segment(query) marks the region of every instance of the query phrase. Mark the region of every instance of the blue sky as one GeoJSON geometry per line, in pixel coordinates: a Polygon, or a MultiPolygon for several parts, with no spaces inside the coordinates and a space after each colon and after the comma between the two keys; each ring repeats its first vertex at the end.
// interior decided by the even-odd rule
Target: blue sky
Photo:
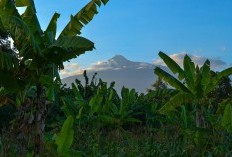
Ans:
{"type": "MultiPolygon", "coordinates": [[[[82,35],[95,43],[96,50],[87,53],[71,61],[78,63],[83,67],[87,67],[91,64],[99,61],[108,59],[112,57],[116,54],[120,54],[131,60],[146,62],[150,63],[159,57],[157,55],[159,51],[163,51],[170,55],[183,52],[215,59],[220,59],[231,65],[232,61],[232,0],[143,0],[111,0],[107,5],[99,9],[99,13],[92,22],[87,25],[82,31],[82,35]]],[[[59,33],[69,20],[70,14],[74,14],[89,1],[85,0],[35,0],[37,8],[37,12],[42,28],[46,28],[49,21],[55,11],[61,14],[58,24],[58,31],[59,33]]]]}

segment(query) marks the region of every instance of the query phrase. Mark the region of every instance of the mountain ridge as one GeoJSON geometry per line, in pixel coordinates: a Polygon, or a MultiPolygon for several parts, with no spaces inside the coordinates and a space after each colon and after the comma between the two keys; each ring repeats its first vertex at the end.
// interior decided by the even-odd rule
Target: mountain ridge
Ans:
{"type": "MultiPolygon", "coordinates": [[[[111,58],[106,61],[99,62],[91,67],[86,69],[87,70],[87,74],[90,78],[95,74],[93,73],[97,72],[97,79],[101,78],[104,81],[109,83],[114,81],[115,83],[115,88],[118,93],[120,92],[122,87],[124,86],[130,89],[134,88],[137,92],[142,93],[146,92],[157,79],[157,77],[154,73],[154,69],[157,65],[166,71],[168,71],[167,67],[162,66],[144,62],[141,62],[131,61],[125,58],[124,56],[120,55],[115,55],[115,56],[111,58]]],[[[62,83],[66,83],[69,88],[71,84],[71,83],[75,81],[75,79],[79,79],[83,84],[84,82],[84,78],[81,74],[73,76],[72,76],[62,79],[62,83]]]]}

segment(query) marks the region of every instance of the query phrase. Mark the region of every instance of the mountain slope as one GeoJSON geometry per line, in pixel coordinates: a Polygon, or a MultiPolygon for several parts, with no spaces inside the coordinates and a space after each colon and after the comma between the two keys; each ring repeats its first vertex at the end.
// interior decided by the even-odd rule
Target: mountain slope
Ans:
{"type": "MultiPolygon", "coordinates": [[[[116,55],[116,56],[106,61],[102,62],[100,62],[94,65],[87,69],[87,75],[88,75],[90,79],[96,71],[98,73],[97,78],[101,78],[102,80],[110,83],[110,82],[114,81],[116,82],[115,87],[118,92],[120,92],[121,88],[124,86],[131,89],[135,88],[137,92],[141,93],[142,92],[146,92],[146,89],[150,88],[153,83],[157,80],[157,76],[154,73],[154,69],[156,65],[140,62],[135,62],[127,60],[126,58],[120,55],[116,55]]],[[[62,80],[62,83],[66,83],[68,86],[77,79],[81,80],[84,84],[84,77],[81,75],[77,75],[75,76],[67,77],[62,80]]],[[[158,66],[161,67],[165,70],[167,70],[167,68],[163,66],[158,66]]]]}

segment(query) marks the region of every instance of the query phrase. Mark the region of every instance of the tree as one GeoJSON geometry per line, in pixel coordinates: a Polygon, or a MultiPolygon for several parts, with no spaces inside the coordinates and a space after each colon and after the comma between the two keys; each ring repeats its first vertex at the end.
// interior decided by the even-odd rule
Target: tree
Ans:
{"type": "MultiPolygon", "coordinates": [[[[58,69],[64,69],[63,63],[86,52],[94,49],[94,43],[80,36],[82,27],[90,22],[97,13],[97,9],[103,4],[107,4],[108,0],[92,0],[77,13],[76,15],[72,16],[69,22],[56,39],[56,35],[57,21],[60,15],[57,13],[54,14],[46,30],[42,30],[36,14],[36,9],[33,0],[0,0],[0,28],[1,32],[6,32],[10,38],[14,41],[15,50],[13,52],[9,49],[5,50],[1,48],[0,53],[0,86],[7,92],[16,94],[16,99],[15,101],[18,107],[18,111],[12,131],[16,135],[15,139],[21,141],[25,140],[27,136],[31,136],[35,143],[34,148],[35,154],[39,155],[43,150],[43,135],[47,111],[46,108],[46,104],[47,100],[53,101],[56,89],[57,89],[60,81],[58,71],[58,69]],[[21,16],[18,12],[17,7],[26,7],[25,11],[21,16]]],[[[22,147],[20,151],[25,152],[23,145],[21,142],[22,147]]]]}
{"type": "Polygon", "coordinates": [[[194,64],[190,57],[187,54],[184,58],[183,69],[173,60],[169,56],[162,52],[159,52],[159,55],[163,60],[168,67],[173,73],[178,75],[178,79],[158,67],[155,69],[155,73],[165,81],[178,90],[179,92],[174,96],[160,109],[160,112],[164,114],[172,110],[181,105],[191,103],[195,105],[196,109],[196,127],[204,127],[205,123],[204,118],[201,111],[201,108],[203,105],[204,100],[209,93],[214,90],[214,89],[220,82],[223,77],[229,76],[232,72],[232,68],[226,69],[214,75],[211,74],[210,65],[210,61],[207,59],[201,68],[194,64]]]}

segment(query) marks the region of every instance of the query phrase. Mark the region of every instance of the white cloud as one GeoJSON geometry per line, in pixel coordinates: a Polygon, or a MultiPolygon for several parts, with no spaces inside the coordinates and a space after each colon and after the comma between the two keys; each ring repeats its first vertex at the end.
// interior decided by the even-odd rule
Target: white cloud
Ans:
{"type": "MultiPolygon", "coordinates": [[[[218,69],[222,68],[226,66],[226,63],[223,61],[219,59],[214,59],[208,58],[201,56],[194,55],[188,54],[185,52],[181,52],[183,53],[178,53],[170,55],[168,56],[170,57],[181,66],[183,65],[183,61],[184,57],[186,54],[191,58],[194,63],[200,66],[202,66],[206,60],[207,59],[209,59],[211,64],[211,68],[214,69],[218,69]]],[[[165,65],[165,64],[162,59],[157,59],[152,63],[159,65],[165,65]]]]}
{"type": "Polygon", "coordinates": [[[63,78],[76,75],[81,74],[82,74],[84,70],[82,69],[81,69],[80,65],[79,65],[76,63],[68,63],[67,65],[66,63],[64,70],[61,70],[60,73],[61,78],[63,78]]]}
{"type": "Polygon", "coordinates": [[[112,68],[108,61],[97,61],[97,62],[93,64],[88,68],[85,70],[90,71],[99,71],[112,69],[112,68]]]}

